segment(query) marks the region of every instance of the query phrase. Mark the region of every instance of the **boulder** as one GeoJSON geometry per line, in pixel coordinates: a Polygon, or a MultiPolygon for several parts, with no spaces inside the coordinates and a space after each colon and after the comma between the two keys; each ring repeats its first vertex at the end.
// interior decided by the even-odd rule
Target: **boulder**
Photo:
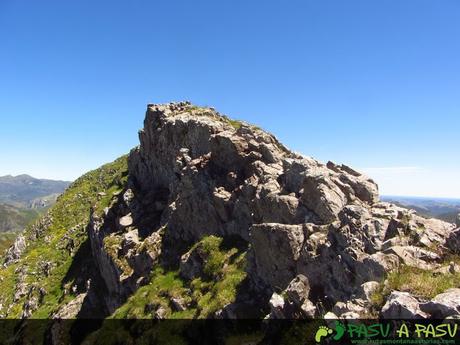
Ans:
{"type": "Polygon", "coordinates": [[[174,297],[172,298],[171,299],[171,303],[176,311],[185,311],[187,308],[187,304],[184,298],[178,297],[174,297]]]}
{"type": "Polygon", "coordinates": [[[381,318],[398,319],[415,319],[426,318],[430,316],[420,309],[420,302],[413,296],[410,293],[397,291],[393,291],[387,299],[387,300],[381,311],[381,318]]]}
{"type": "Polygon", "coordinates": [[[183,255],[182,256],[180,262],[179,272],[182,278],[184,278],[188,280],[192,280],[202,275],[203,271],[203,267],[207,257],[204,252],[200,250],[196,250],[196,248],[192,248],[192,249],[183,255]]]}
{"type": "Polygon", "coordinates": [[[379,282],[375,281],[368,281],[370,282],[363,283],[360,288],[359,295],[361,297],[366,301],[370,302],[374,293],[379,289],[381,284],[379,282]]]}
{"type": "Polygon", "coordinates": [[[317,309],[314,303],[312,303],[309,299],[305,299],[301,306],[300,307],[303,317],[312,319],[316,317],[317,317],[318,313],[317,309]]]}
{"type": "Polygon", "coordinates": [[[285,291],[290,301],[297,305],[301,305],[307,299],[309,295],[310,289],[308,278],[301,274],[299,274],[291,281],[285,291]]]}
{"type": "Polygon", "coordinates": [[[446,246],[454,253],[456,254],[460,254],[460,227],[451,232],[446,242],[446,246]]]}
{"type": "Polygon", "coordinates": [[[460,314],[460,288],[452,288],[434,297],[430,302],[424,303],[420,305],[421,310],[431,315],[432,317],[440,319],[460,314]]]}
{"type": "Polygon", "coordinates": [[[272,287],[285,288],[290,281],[294,278],[295,274],[296,261],[298,260],[304,239],[303,227],[300,225],[291,225],[272,223],[261,224],[253,225],[251,229],[251,242],[254,253],[255,261],[255,272],[262,282],[272,287]]]}
{"type": "Polygon", "coordinates": [[[284,311],[285,302],[282,296],[276,293],[273,293],[269,301],[270,311],[270,318],[281,319],[285,318],[284,311]]]}
{"type": "Polygon", "coordinates": [[[132,248],[139,244],[140,243],[139,238],[138,230],[136,229],[133,230],[128,232],[124,234],[123,244],[122,242],[123,249],[124,248],[132,248]]]}
{"type": "Polygon", "coordinates": [[[24,236],[23,235],[19,235],[16,239],[12,246],[8,249],[6,253],[4,262],[4,266],[7,266],[13,263],[19,259],[26,248],[26,241],[24,236]]]}
{"type": "Polygon", "coordinates": [[[440,256],[437,254],[428,250],[419,247],[413,246],[394,246],[385,251],[385,253],[393,254],[397,255],[400,259],[405,265],[417,268],[424,269],[433,269],[437,266],[435,262],[440,260],[440,256]]]}
{"type": "Polygon", "coordinates": [[[337,315],[332,312],[328,312],[322,317],[326,320],[336,320],[340,318],[337,315]]]}
{"type": "Polygon", "coordinates": [[[133,223],[133,219],[131,215],[131,213],[120,218],[119,223],[121,227],[127,227],[132,225],[133,223]]]}
{"type": "Polygon", "coordinates": [[[317,168],[317,169],[309,171],[305,176],[303,184],[303,191],[302,200],[306,207],[310,209],[325,223],[329,223],[335,221],[339,213],[346,204],[347,200],[345,195],[342,191],[328,176],[327,169],[323,168],[317,168]]]}
{"type": "MultiPolygon", "coordinates": [[[[360,315],[364,315],[368,309],[363,306],[364,305],[359,305],[356,301],[348,301],[346,302],[337,302],[333,308],[332,312],[342,318],[348,318],[344,315],[357,315],[359,316],[355,318],[360,318],[360,315]]],[[[363,304],[362,301],[358,301],[362,304],[363,304]]],[[[354,318],[352,317],[347,317],[349,318],[354,318]]]]}

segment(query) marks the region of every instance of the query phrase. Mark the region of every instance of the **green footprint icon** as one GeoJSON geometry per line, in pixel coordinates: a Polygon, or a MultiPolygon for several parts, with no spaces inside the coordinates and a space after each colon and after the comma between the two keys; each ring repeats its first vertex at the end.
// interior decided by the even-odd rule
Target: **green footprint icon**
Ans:
{"type": "Polygon", "coordinates": [[[333,330],[325,326],[320,326],[315,335],[315,341],[318,343],[320,343],[323,337],[325,337],[333,333],[333,330]]]}
{"type": "Polygon", "coordinates": [[[338,321],[336,319],[335,328],[336,335],[332,338],[335,340],[340,340],[343,336],[346,330],[344,325],[338,321]]]}

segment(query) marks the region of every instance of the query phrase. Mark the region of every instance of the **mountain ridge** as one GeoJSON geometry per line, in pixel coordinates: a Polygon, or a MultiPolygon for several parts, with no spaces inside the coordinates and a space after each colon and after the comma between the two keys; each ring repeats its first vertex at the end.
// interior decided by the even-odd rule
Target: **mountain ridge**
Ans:
{"type": "MultiPolygon", "coordinates": [[[[132,150],[129,155],[86,174],[74,182],[40,221],[26,230],[9,250],[0,273],[0,312],[4,317],[35,318],[242,318],[246,315],[261,319],[334,317],[339,318],[360,318],[379,315],[383,317],[402,317],[402,310],[412,317],[446,317],[440,295],[456,285],[460,277],[460,270],[454,258],[460,250],[460,226],[418,216],[414,212],[379,200],[378,188],[374,181],[345,165],[321,162],[289,151],[272,135],[255,126],[229,119],[211,108],[198,107],[186,102],[148,105],[143,129],[139,133],[140,145],[132,150]],[[430,284],[413,284],[419,275],[424,277],[428,271],[430,284]]],[[[54,344],[63,340],[53,331],[54,344]]]]}
{"type": "Polygon", "coordinates": [[[457,216],[460,212],[460,199],[448,198],[421,197],[399,196],[382,196],[383,200],[394,203],[399,206],[415,210],[421,215],[427,218],[437,218],[451,223],[455,223],[457,216]]]}
{"type": "Polygon", "coordinates": [[[0,202],[18,206],[28,207],[35,199],[46,197],[53,195],[62,193],[68,186],[71,183],[67,181],[44,179],[38,179],[26,174],[23,174],[15,176],[11,175],[0,176],[0,202]]]}
{"type": "Polygon", "coordinates": [[[26,174],[16,176],[8,175],[0,176],[0,232],[17,232],[22,230],[31,222],[36,219],[45,212],[47,208],[54,204],[57,198],[68,186],[70,182],[45,179],[38,179],[26,174]]]}

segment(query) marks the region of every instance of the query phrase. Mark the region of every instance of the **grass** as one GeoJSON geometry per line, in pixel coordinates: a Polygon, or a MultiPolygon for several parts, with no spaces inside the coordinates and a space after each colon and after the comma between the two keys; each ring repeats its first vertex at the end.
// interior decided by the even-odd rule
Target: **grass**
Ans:
{"type": "Polygon", "coordinates": [[[0,232],[0,253],[2,253],[10,247],[13,243],[18,235],[18,233],[16,232],[0,232]]]}
{"type": "Polygon", "coordinates": [[[460,273],[449,274],[434,274],[430,271],[423,270],[407,266],[403,266],[397,271],[390,273],[388,277],[388,286],[390,290],[406,291],[418,296],[425,298],[430,299],[450,288],[456,287],[460,287],[460,273]]]}
{"type": "MultiPolygon", "coordinates": [[[[215,236],[206,236],[192,247],[191,251],[200,251],[200,255],[206,258],[203,270],[203,276],[189,281],[182,279],[178,270],[168,270],[158,265],[151,272],[150,282],[136,291],[124,304],[113,313],[98,331],[92,334],[86,339],[85,344],[113,344],[115,339],[121,339],[122,343],[129,344],[132,340],[133,335],[140,334],[135,320],[127,329],[125,323],[116,326],[116,319],[142,319],[145,323],[139,323],[139,327],[146,327],[145,319],[155,319],[155,311],[161,306],[165,311],[164,317],[171,319],[179,319],[184,322],[162,323],[154,324],[146,330],[142,330],[142,338],[150,341],[154,340],[161,343],[187,344],[181,333],[188,325],[187,320],[198,318],[206,318],[212,316],[215,312],[231,302],[235,301],[238,287],[246,277],[245,266],[245,253],[232,247],[223,246],[223,239],[215,236]],[[171,298],[181,298],[188,307],[183,311],[176,311],[171,302],[171,298]]],[[[230,345],[237,339],[231,339],[230,345]]],[[[257,333],[256,338],[261,337],[257,333]]]]}
{"type": "Polygon", "coordinates": [[[227,121],[231,126],[237,130],[242,127],[242,122],[237,120],[227,119],[227,121]]]}
{"type": "Polygon", "coordinates": [[[153,307],[161,306],[167,310],[167,315],[171,317],[172,310],[169,304],[169,298],[176,297],[185,294],[184,283],[179,277],[178,271],[166,271],[160,267],[156,267],[152,273],[152,278],[149,284],[138,289],[134,295],[129,298],[127,302],[114,313],[110,318],[115,319],[136,319],[153,318],[152,310],[156,308],[153,307]]]}
{"type": "MultiPolygon", "coordinates": [[[[404,265],[389,273],[386,278],[387,282],[382,282],[377,290],[371,296],[371,303],[372,307],[370,311],[370,315],[376,315],[381,308],[385,303],[386,299],[393,290],[407,292],[424,299],[431,299],[451,288],[460,288],[460,273],[456,272],[454,274],[448,273],[434,273],[429,270],[424,270],[417,268],[404,265]]],[[[447,266],[451,262],[460,263],[460,257],[456,256],[452,256],[444,260],[443,266],[447,266]]]]}
{"type": "MultiPolygon", "coordinates": [[[[190,105],[186,108],[188,112],[198,116],[204,116],[212,114],[210,108],[208,107],[202,106],[190,105]]],[[[238,120],[232,119],[225,115],[220,115],[222,120],[230,125],[236,130],[240,129],[244,123],[244,122],[238,120]]],[[[256,130],[261,130],[260,128],[254,125],[248,125],[252,128],[256,130]]]]}
{"type": "Polygon", "coordinates": [[[121,248],[121,244],[124,238],[114,233],[104,238],[103,241],[104,248],[107,253],[112,259],[116,265],[122,272],[124,276],[129,276],[132,274],[133,270],[129,264],[126,258],[118,253],[121,248]]]}
{"type": "Polygon", "coordinates": [[[203,269],[204,275],[191,281],[186,281],[181,278],[178,271],[168,271],[158,265],[152,272],[150,283],[140,288],[111,317],[115,319],[120,318],[151,318],[155,316],[152,310],[156,310],[158,306],[162,306],[166,311],[166,317],[186,319],[193,318],[205,318],[210,316],[225,305],[234,301],[236,297],[238,285],[246,278],[245,265],[245,253],[241,253],[235,248],[222,248],[223,239],[215,236],[207,236],[190,249],[194,251],[200,251],[203,256],[207,258],[203,269]],[[186,311],[175,311],[171,303],[171,298],[182,298],[189,307],[186,311]]]}

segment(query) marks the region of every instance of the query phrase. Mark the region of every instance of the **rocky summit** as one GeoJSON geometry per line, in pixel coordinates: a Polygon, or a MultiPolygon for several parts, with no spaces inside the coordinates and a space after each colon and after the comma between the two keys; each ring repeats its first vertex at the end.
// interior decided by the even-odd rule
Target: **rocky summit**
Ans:
{"type": "Polygon", "coordinates": [[[26,231],[8,251],[1,271],[0,308],[3,317],[42,318],[108,317],[119,318],[291,318],[446,317],[460,314],[460,259],[460,230],[457,225],[419,216],[413,211],[380,201],[376,182],[347,166],[329,162],[325,164],[289,150],[272,135],[250,124],[229,119],[212,108],[197,107],[187,102],[148,105],[144,127],[139,133],[140,145],[127,156],[88,174],[73,183],[46,216],[26,231]]]}

